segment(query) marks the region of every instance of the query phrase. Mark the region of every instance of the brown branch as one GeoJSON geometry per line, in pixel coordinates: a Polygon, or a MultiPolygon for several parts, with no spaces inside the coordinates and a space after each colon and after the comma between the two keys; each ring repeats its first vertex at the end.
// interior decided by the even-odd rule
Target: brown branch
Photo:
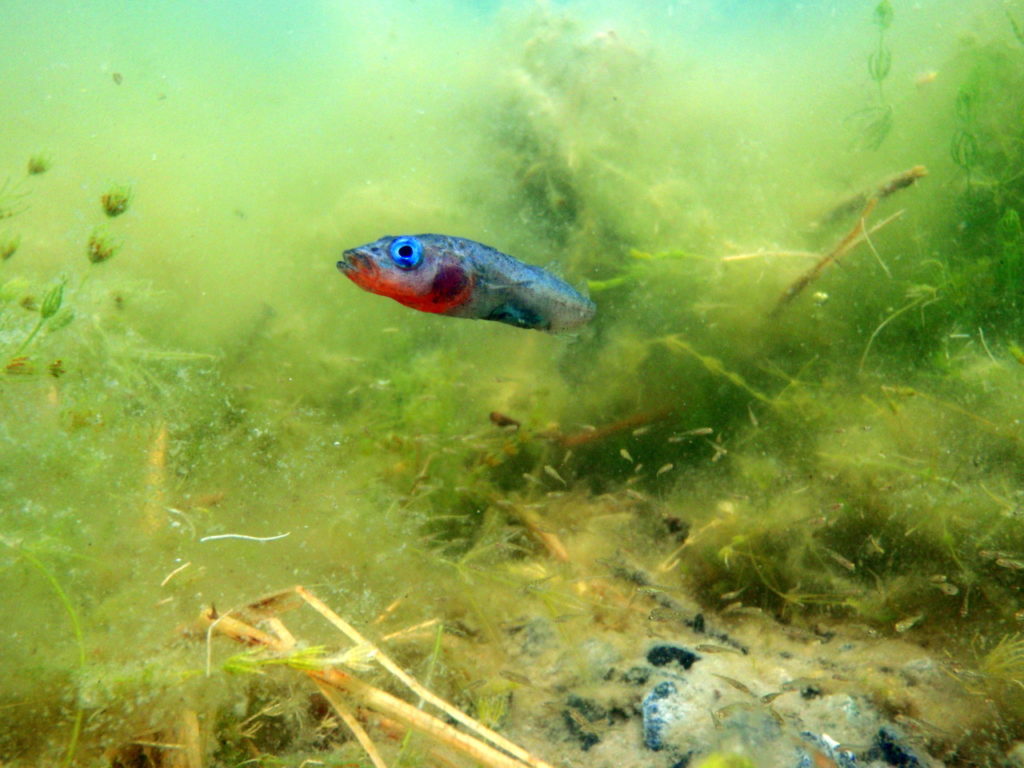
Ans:
{"type": "MultiPolygon", "coordinates": [[[[469,717],[422,686],[336,613],[306,589],[298,585],[294,590],[312,607],[356,643],[373,649],[375,659],[421,697],[487,740],[490,744],[460,730],[438,718],[387,692],[373,686],[347,672],[331,668],[305,670],[305,674],[314,682],[340,717],[350,728],[377,768],[386,768],[385,763],[354,715],[353,705],[361,706],[394,720],[472,758],[488,768],[553,768],[545,762],[469,717]]],[[[227,613],[219,615],[212,608],[202,611],[201,620],[210,634],[215,631],[246,645],[259,645],[277,653],[286,654],[294,647],[290,634],[284,639],[255,628],[227,613]]]]}
{"type": "Polygon", "coordinates": [[[821,218],[820,226],[828,226],[833,224],[863,208],[872,199],[881,200],[904,188],[908,187],[927,174],[927,169],[922,165],[917,165],[889,178],[872,191],[864,191],[851,196],[835,206],[821,218]]]}
{"type": "Polygon", "coordinates": [[[790,284],[780,297],[769,317],[775,317],[831,264],[836,263],[851,250],[865,240],[869,236],[903,215],[904,211],[898,211],[867,230],[864,227],[866,218],[874,209],[878,202],[878,198],[873,198],[868,202],[856,224],[839,242],[835,248],[790,284]]]}

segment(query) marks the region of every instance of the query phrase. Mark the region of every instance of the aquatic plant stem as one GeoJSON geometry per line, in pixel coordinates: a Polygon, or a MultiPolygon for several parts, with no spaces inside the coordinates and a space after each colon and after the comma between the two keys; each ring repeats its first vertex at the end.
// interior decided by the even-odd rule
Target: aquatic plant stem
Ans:
{"type": "Polygon", "coordinates": [[[923,304],[925,306],[939,300],[936,296],[924,295],[895,311],[879,324],[869,338],[864,351],[860,359],[858,367],[858,374],[863,372],[866,359],[876,338],[885,327],[894,320],[906,312],[914,308],[923,304]]]}
{"type": "Polygon", "coordinates": [[[15,352],[13,356],[16,357],[24,351],[34,339],[45,324],[48,318],[44,317],[40,317],[37,321],[34,327],[28,336],[24,339],[15,352]]]}
{"type": "MultiPolygon", "coordinates": [[[[9,542],[6,538],[0,537],[5,544],[14,549],[41,573],[56,594],[70,620],[78,651],[78,665],[80,670],[84,670],[86,663],[86,656],[83,632],[77,613],[68,595],[52,573],[41,561],[28,551],[9,542]]],[[[75,717],[65,756],[61,764],[63,768],[67,768],[73,763],[84,718],[84,710],[79,704],[76,708],[75,717]]]]}
{"type": "Polygon", "coordinates": [[[756,399],[770,405],[775,405],[775,401],[766,395],[754,389],[738,374],[726,368],[722,361],[717,358],[703,354],[698,351],[678,334],[672,334],[655,340],[651,343],[662,343],[669,349],[689,355],[697,359],[711,374],[721,376],[756,399]]]}

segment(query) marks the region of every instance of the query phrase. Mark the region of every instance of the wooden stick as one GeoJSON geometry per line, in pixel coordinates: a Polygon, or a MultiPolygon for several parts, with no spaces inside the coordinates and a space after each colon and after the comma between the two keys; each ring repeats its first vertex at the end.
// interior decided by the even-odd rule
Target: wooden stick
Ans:
{"type": "Polygon", "coordinates": [[[353,711],[339,695],[335,689],[327,683],[311,675],[314,682],[337,713],[359,742],[370,758],[376,768],[389,768],[365,730],[358,721],[353,711]]]}
{"type": "MultiPolygon", "coordinates": [[[[353,641],[372,648],[381,664],[424,700],[428,701],[467,727],[491,741],[493,746],[461,731],[412,705],[345,672],[335,669],[309,670],[305,671],[366,750],[377,768],[387,768],[346,702],[336,695],[338,691],[344,692],[364,706],[425,734],[491,768],[552,768],[552,766],[477,722],[425,688],[319,599],[303,587],[297,586],[294,590],[316,610],[353,641]]],[[[291,650],[288,642],[251,626],[227,613],[218,615],[212,608],[202,611],[201,620],[208,625],[208,634],[216,631],[246,645],[260,645],[280,654],[291,650]]]]}
{"type": "Polygon", "coordinates": [[[336,670],[328,669],[320,671],[310,671],[306,674],[318,683],[344,691],[369,708],[380,712],[460,751],[474,759],[492,768],[523,768],[523,762],[487,744],[464,733],[408,703],[349,674],[336,670]]]}
{"type": "Polygon", "coordinates": [[[872,234],[903,215],[905,211],[901,210],[891,215],[866,231],[863,229],[866,216],[875,206],[878,200],[871,200],[857,224],[840,242],[835,249],[821,259],[789,286],[780,298],[770,316],[774,317],[812,282],[816,279],[825,268],[834,263],[872,234]]]}
{"type": "Polygon", "coordinates": [[[872,194],[857,195],[834,209],[827,218],[837,218],[863,205],[862,211],[854,227],[844,236],[830,253],[823,257],[799,277],[783,292],[770,315],[775,316],[817,278],[824,269],[838,260],[871,234],[902,214],[902,210],[865,232],[866,220],[880,201],[905,188],[927,175],[927,169],[922,165],[917,165],[892,177],[876,188],[872,194]]]}
{"type": "Polygon", "coordinates": [[[835,206],[822,217],[821,225],[828,226],[835,223],[862,208],[872,199],[883,199],[911,185],[928,174],[927,169],[922,165],[917,165],[909,169],[894,175],[878,186],[873,192],[864,191],[850,197],[835,206]]]}
{"type": "Polygon", "coordinates": [[[295,591],[326,619],[355,643],[367,645],[375,651],[377,661],[416,694],[468,728],[533,768],[552,768],[549,764],[535,757],[528,752],[504,737],[481,724],[421,685],[393,661],[380,649],[369,641],[317,597],[301,586],[296,586],[295,591]]]}
{"type": "Polygon", "coordinates": [[[865,219],[876,207],[878,200],[874,198],[867,203],[854,227],[843,237],[832,251],[822,258],[793,282],[783,293],[780,297],[772,314],[776,314],[804,290],[809,284],[815,280],[826,267],[837,261],[858,242],[864,230],[865,219]]]}

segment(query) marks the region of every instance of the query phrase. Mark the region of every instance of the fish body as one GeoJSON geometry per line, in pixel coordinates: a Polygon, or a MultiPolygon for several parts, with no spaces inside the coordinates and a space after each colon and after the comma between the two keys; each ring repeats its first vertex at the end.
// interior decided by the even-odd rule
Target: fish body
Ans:
{"type": "Polygon", "coordinates": [[[489,246],[467,239],[436,234],[384,236],[377,241],[345,251],[337,266],[344,275],[365,290],[391,299],[416,310],[449,316],[497,321],[518,327],[550,331],[569,330],[586,324],[595,314],[595,305],[570,285],[543,269],[522,262],[489,246]]]}

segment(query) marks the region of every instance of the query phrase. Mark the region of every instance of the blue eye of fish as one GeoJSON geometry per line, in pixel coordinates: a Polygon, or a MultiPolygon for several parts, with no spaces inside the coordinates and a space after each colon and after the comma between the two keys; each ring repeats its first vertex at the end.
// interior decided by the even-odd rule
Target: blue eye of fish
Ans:
{"type": "Polygon", "coordinates": [[[409,270],[414,269],[419,266],[422,260],[423,252],[422,246],[418,239],[411,237],[398,237],[392,241],[389,247],[389,252],[393,261],[400,269],[409,270]]]}

